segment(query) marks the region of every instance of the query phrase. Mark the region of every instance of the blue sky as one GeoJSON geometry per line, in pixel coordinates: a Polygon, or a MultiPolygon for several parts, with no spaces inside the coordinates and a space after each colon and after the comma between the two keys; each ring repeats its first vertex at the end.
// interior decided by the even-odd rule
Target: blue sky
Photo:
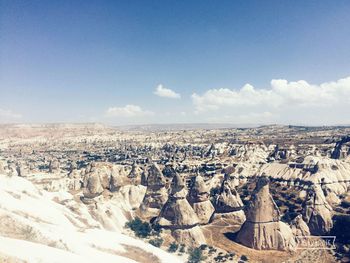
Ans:
{"type": "Polygon", "coordinates": [[[192,122],[268,123],[297,124],[350,124],[350,1],[210,1],[206,0],[190,1],[6,1],[0,0],[0,122],[78,122],[95,121],[112,124],[192,122]]]}

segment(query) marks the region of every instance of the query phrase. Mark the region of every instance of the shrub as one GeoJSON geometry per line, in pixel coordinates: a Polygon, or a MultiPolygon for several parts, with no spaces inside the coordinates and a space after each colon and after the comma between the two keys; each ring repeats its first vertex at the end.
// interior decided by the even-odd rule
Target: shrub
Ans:
{"type": "Polygon", "coordinates": [[[236,253],[233,252],[229,253],[229,255],[230,257],[234,257],[236,255],[234,254],[236,253]]]}
{"type": "Polygon", "coordinates": [[[181,244],[180,247],[179,252],[184,253],[185,251],[185,244],[181,244]]]}
{"type": "Polygon", "coordinates": [[[174,242],[172,243],[171,243],[168,249],[168,251],[172,253],[176,252],[178,248],[178,244],[174,242]]]}
{"type": "Polygon", "coordinates": [[[279,207],[283,206],[283,202],[277,199],[278,200],[275,200],[276,205],[279,207]]]}
{"type": "Polygon", "coordinates": [[[202,244],[199,248],[202,250],[205,250],[209,247],[205,244],[202,244]]]}
{"type": "Polygon", "coordinates": [[[204,260],[205,260],[205,258],[202,254],[202,250],[199,248],[192,248],[189,252],[189,258],[188,263],[198,263],[204,260]]]}
{"type": "Polygon", "coordinates": [[[243,261],[247,261],[248,259],[249,258],[245,255],[243,255],[239,258],[243,261]]]}
{"type": "Polygon", "coordinates": [[[135,232],[136,236],[144,238],[149,236],[152,230],[150,224],[146,222],[144,222],[137,217],[137,218],[126,223],[126,227],[130,228],[131,230],[135,232]]]}
{"type": "Polygon", "coordinates": [[[212,247],[209,247],[209,254],[212,254],[216,252],[218,250],[212,247]]]}
{"type": "Polygon", "coordinates": [[[149,243],[154,246],[157,247],[161,247],[161,246],[163,243],[163,239],[161,238],[157,238],[150,240],[149,243]]]}
{"type": "Polygon", "coordinates": [[[223,258],[221,255],[216,256],[218,257],[214,257],[214,261],[217,262],[223,262],[224,259],[223,258]]]}
{"type": "Polygon", "coordinates": [[[159,235],[162,231],[162,229],[160,225],[158,224],[154,224],[153,227],[153,229],[156,235],[159,235]]]}
{"type": "Polygon", "coordinates": [[[214,188],[211,188],[210,191],[210,196],[214,197],[220,193],[220,187],[218,186],[214,188]]]}
{"type": "Polygon", "coordinates": [[[303,202],[303,201],[299,196],[296,200],[297,205],[298,204],[302,204],[303,202]]]}

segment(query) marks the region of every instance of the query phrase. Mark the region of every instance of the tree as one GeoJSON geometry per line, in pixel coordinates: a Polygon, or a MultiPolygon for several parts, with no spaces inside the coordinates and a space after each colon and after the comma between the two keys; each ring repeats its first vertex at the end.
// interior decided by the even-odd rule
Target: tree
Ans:
{"type": "Polygon", "coordinates": [[[149,243],[154,246],[156,247],[160,247],[163,243],[163,239],[161,238],[156,238],[151,240],[150,239],[149,243]]]}
{"type": "Polygon", "coordinates": [[[205,259],[205,258],[202,254],[202,250],[199,248],[192,248],[189,252],[189,258],[188,263],[198,263],[205,259]]]}
{"type": "Polygon", "coordinates": [[[131,230],[135,232],[136,236],[144,238],[149,236],[152,230],[150,224],[146,222],[144,222],[137,217],[135,219],[130,221],[126,223],[126,227],[130,228],[131,230]]]}
{"type": "Polygon", "coordinates": [[[168,251],[172,253],[176,252],[178,248],[178,244],[174,242],[172,243],[171,243],[168,249],[168,251]]]}

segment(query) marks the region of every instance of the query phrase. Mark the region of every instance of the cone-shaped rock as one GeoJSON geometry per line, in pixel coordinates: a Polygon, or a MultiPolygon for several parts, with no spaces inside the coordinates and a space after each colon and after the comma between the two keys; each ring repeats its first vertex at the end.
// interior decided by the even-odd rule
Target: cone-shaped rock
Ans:
{"type": "Polygon", "coordinates": [[[83,185],[84,187],[83,192],[84,198],[93,198],[99,195],[103,192],[103,189],[100,178],[97,172],[89,172],[91,173],[86,174],[84,178],[83,185]]]}
{"type": "Polygon", "coordinates": [[[222,184],[220,191],[220,193],[216,199],[215,204],[215,206],[216,212],[220,213],[224,213],[236,211],[244,209],[243,208],[243,203],[236,189],[230,187],[228,182],[225,179],[222,184]]]}
{"type": "Polygon", "coordinates": [[[58,160],[50,160],[49,163],[49,173],[53,173],[58,172],[59,168],[60,168],[60,164],[58,160]]]}
{"type": "Polygon", "coordinates": [[[194,211],[198,217],[200,225],[201,224],[207,224],[212,216],[214,212],[214,207],[209,199],[209,189],[205,182],[204,181],[203,177],[199,175],[197,175],[194,180],[194,182],[190,192],[189,199],[194,211]]]}
{"type": "Polygon", "coordinates": [[[132,168],[128,176],[128,177],[133,179],[137,179],[141,180],[142,169],[135,163],[133,163],[132,168]]]}
{"type": "Polygon", "coordinates": [[[148,174],[147,179],[146,186],[147,184],[147,190],[144,198],[140,207],[141,212],[140,216],[144,218],[154,217],[158,215],[160,210],[161,210],[168,197],[168,194],[165,185],[166,181],[160,169],[157,164],[153,163],[149,168],[147,174],[148,174]]]}
{"type": "Polygon", "coordinates": [[[206,243],[206,241],[201,229],[198,227],[199,220],[196,214],[188,202],[186,198],[187,192],[186,186],[184,181],[180,175],[176,174],[172,180],[171,189],[170,195],[167,201],[164,205],[159,215],[155,221],[155,223],[162,227],[166,228],[171,229],[173,237],[180,243],[183,243],[190,246],[198,245],[206,243]]]}
{"type": "Polygon", "coordinates": [[[198,224],[199,222],[197,215],[194,212],[192,208],[186,199],[187,193],[186,185],[180,175],[176,174],[172,181],[171,188],[171,192],[169,197],[167,201],[164,205],[156,221],[159,225],[163,227],[176,228],[187,228],[192,227],[198,224]]]}
{"type": "Polygon", "coordinates": [[[231,188],[229,183],[226,179],[222,183],[220,190],[220,194],[216,198],[214,206],[215,206],[215,213],[212,218],[212,223],[218,225],[224,226],[241,225],[245,222],[245,214],[243,210],[243,203],[237,191],[233,188],[231,188]]]}
{"type": "Polygon", "coordinates": [[[310,233],[308,225],[306,224],[304,220],[303,220],[301,215],[296,216],[291,222],[291,227],[292,231],[295,236],[310,236],[310,233]]]}
{"type": "Polygon", "coordinates": [[[246,210],[246,220],[237,236],[237,240],[244,245],[255,249],[264,250],[294,250],[296,246],[295,238],[290,227],[279,220],[279,210],[272,197],[269,192],[269,180],[264,177],[260,177],[257,183],[257,185],[246,210]]]}
{"type": "Polygon", "coordinates": [[[307,201],[306,200],[303,216],[303,218],[308,225],[310,230],[311,234],[316,235],[321,235],[326,233],[330,231],[333,226],[332,215],[332,208],[328,203],[320,186],[318,185],[313,185],[308,192],[307,201]]]}
{"type": "Polygon", "coordinates": [[[19,176],[23,177],[27,175],[27,169],[25,169],[25,167],[23,163],[18,162],[16,165],[16,169],[18,176],[19,176]]]}

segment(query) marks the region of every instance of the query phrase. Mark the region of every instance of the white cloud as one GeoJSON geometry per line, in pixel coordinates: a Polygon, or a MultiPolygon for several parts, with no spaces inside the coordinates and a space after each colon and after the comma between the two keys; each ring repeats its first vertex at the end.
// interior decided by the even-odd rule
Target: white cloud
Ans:
{"type": "Polygon", "coordinates": [[[163,85],[161,84],[159,84],[154,92],[155,95],[162,97],[170,98],[174,98],[176,99],[181,98],[181,95],[177,93],[170,89],[163,87],[163,85]]]}
{"type": "Polygon", "coordinates": [[[270,112],[269,117],[280,116],[274,121],[282,121],[317,122],[315,121],[328,123],[332,121],[350,123],[349,112],[350,114],[350,77],[333,82],[328,82],[317,85],[310,84],[304,80],[293,82],[289,82],[283,79],[272,79],[270,88],[257,89],[249,84],[244,85],[241,89],[236,90],[224,88],[207,90],[204,94],[200,95],[194,93],[192,96],[192,101],[195,107],[195,114],[201,114],[215,112],[224,115],[234,112],[238,119],[242,120],[243,116],[259,116],[257,114],[263,112],[270,112]]]}
{"type": "Polygon", "coordinates": [[[0,108],[0,120],[3,121],[7,121],[16,120],[22,118],[22,115],[18,113],[16,113],[10,110],[6,109],[4,109],[0,108]]]}
{"type": "Polygon", "coordinates": [[[151,116],[155,114],[151,111],[145,110],[144,111],[141,107],[136,105],[129,104],[123,107],[112,107],[108,108],[106,112],[106,116],[111,117],[124,117],[128,118],[137,117],[151,116]]]}

